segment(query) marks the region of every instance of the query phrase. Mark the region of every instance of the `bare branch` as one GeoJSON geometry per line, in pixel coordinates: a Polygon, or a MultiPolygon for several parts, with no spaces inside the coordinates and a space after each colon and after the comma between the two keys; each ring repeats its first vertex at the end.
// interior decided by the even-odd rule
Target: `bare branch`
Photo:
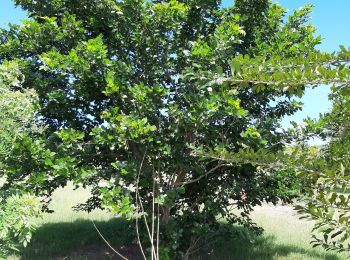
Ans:
{"type": "MultiPolygon", "coordinates": [[[[146,149],[142,160],[141,163],[137,176],[136,183],[136,198],[135,198],[137,209],[137,214],[139,211],[139,206],[138,202],[139,190],[138,192],[139,186],[139,178],[140,174],[143,164],[144,160],[146,156],[147,149],[146,149]]],[[[144,252],[140,238],[138,224],[138,216],[136,216],[136,230],[138,242],[141,252],[145,260],[147,259],[144,252]]]]}
{"type": "Polygon", "coordinates": [[[218,165],[213,168],[205,173],[206,174],[201,175],[198,177],[192,180],[190,180],[188,181],[175,184],[175,187],[180,186],[182,186],[197,182],[203,178],[207,176],[212,173],[218,169],[222,167],[227,167],[234,166],[231,164],[224,164],[221,162],[219,162],[218,165]]]}
{"type": "Polygon", "coordinates": [[[99,230],[96,225],[94,221],[92,220],[91,220],[93,224],[94,227],[100,236],[110,249],[120,257],[125,260],[127,260],[129,259],[125,257],[114,249],[105,238],[99,230]]]}
{"type": "MultiPolygon", "coordinates": [[[[137,176],[136,183],[136,197],[137,209],[141,208],[142,215],[145,223],[146,228],[150,241],[152,245],[152,255],[154,254],[155,256],[155,252],[152,237],[150,231],[149,224],[148,226],[147,220],[145,215],[145,211],[143,205],[139,192],[139,181],[140,175],[147,152],[147,148],[146,147],[141,163],[137,176]]],[[[143,255],[145,259],[146,259],[145,255],[143,251],[139,235],[138,226],[138,218],[136,218],[136,224],[138,240],[143,255]]]]}

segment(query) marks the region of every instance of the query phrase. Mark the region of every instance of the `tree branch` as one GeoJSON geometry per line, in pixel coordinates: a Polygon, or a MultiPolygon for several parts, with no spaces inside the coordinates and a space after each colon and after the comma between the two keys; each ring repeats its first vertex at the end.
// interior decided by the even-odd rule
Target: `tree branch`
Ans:
{"type": "Polygon", "coordinates": [[[206,174],[201,175],[198,177],[192,180],[187,181],[185,182],[181,182],[174,185],[175,187],[182,186],[197,182],[203,178],[207,176],[212,173],[218,169],[222,167],[227,167],[234,166],[231,164],[224,164],[221,162],[219,162],[218,165],[213,168],[205,173],[206,174]]]}

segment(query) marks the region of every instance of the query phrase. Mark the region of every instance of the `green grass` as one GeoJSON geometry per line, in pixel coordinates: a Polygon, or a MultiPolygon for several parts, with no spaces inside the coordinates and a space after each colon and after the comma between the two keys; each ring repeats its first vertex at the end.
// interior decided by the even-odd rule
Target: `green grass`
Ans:
{"type": "Polygon", "coordinates": [[[81,189],[75,191],[71,185],[65,188],[57,190],[54,195],[50,206],[55,212],[51,214],[45,214],[41,220],[38,220],[38,228],[34,234],[30,245],[26,248],[22,248],[19,255],[10,257],[13,259],[44,260],[55,259],[112,259],[113,255],[96,231],[92,222],[93,221],[104,236],[114,247],[119,248],[132,242],[134,235],[129,226],[128,222],[122,219],[116,219],[107,212],[100,210],[96,210],[90,213],[84,212],[75,212],[72,207],[85,201],[89,196],[90,191],[81,189]]]}
{"type": "MultiPolygon", "coordinates": [[[[265,205],[261,207],[256,207],[252,217],[257,223],[265,229],[264,235],[256,238],[251,242],[247,239],[226,239],[224,237],[217,241],[210,255],[198,257],[200,259],[223,259],[227,260],[254,259],[254,260],[271,259],[285,260],[324,259],[334,260],[341,259],[349,259],[349,254],[343,253],[327,252],[321,248],[313,248],[310,245],[312,224],[311,222],[299,220],[290,206],[273,206],[265,205]]],[[[238,226],[234,228],[239,230],[238,226]]]]}
{"type": "MultiPolygon", "coordinates": [[[[26,248],[21,249],[18,255],[10,259],[48,259],[117,259],[107,247],[95,230],[91,221],[94,221],[102,233],[114,247],[120,249],[124,245],[129,245],[133,242],[134,234],[127,221],[113,218],[109,213],[97,210],[89,214],[85,212],[76,212],[72,210],[72,206],[85,201],[89,195],[89,191],[80,189],[73,192],[72,187],[58,190],[55,194],[51,206],[55,213],[45,215],[43,219],[39,221],[37,230],[33,236],[32,243],[26,248]]],[[[313,249],[309,244],[312,223],[298,219],[291,207],[281,206],[276,207],[265,205],[255,209],[252,218],[265,229],[264,235],[254,239],[253,243],[247,239],[229,238],[223,236],[205,253],[195,259],[255,259],[330,259],[348,259],[350,255],[323,251],[322,247],[313,249]]],[[[241,227],[231,227],[235,232],[244,232],[241,227]]],[[[125,250],[126,255],[130,254],[125,250]]]]}

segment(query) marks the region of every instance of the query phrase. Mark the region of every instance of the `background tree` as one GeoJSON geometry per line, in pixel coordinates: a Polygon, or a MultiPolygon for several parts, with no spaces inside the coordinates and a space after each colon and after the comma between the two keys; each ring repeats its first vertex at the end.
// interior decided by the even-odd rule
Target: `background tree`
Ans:
{"type": "MultiPolygon", "coordinates": [[[[50,196],[56,188],[72,181],[79,186],[92,186],[93,195],[81,208],[89,210],[103,206],[128,217],[137,217],[139,212],[147,212],[146,223],[150,221],[150,239],[161,236],[163,251],[188,257],[203,242],[204,234],[217,231],[219,224],[218,216],[224,217],[231,223],[239,223],[260,232],[248,216],[253,207],[265,201],[275,203],[280,199],[290,199],[278,190],[282,182],[276,171],[266,174],[250,162],[236,164],[199,156],[194,147],[234,153],[245,147],[255,151],[263,148],[275,153],[283,148],[283,135],[279,130],[281,118],[298,110],[301,105],[293,100],[293,96],[303,94],[304,84],[299,82],[295,88],[267,87],[266,81],[256,82],[243,79],[225,82],[219,79],[229,75],[256,78],[259,74],[271,77],[271,72],[248,70],[243,75],[241,63],[250,58],[268,65],[269,59],[289,60],[305,58],[319,53],[314,49],[321,39],[314,36],[315,29],[307,23],[311,7],[307,5],[285,20],[286,10],[270,1],[237,0],[234,7],[222,9],[219,1],[146,1],[136,0],[114,1],[68,0],[42,1],[16,0],[16,4],[27,10],[30,19],[19,26],[14,24],[0,33],[0,62],[17,60],[25,76],[24,87],[35,87],[39,100],[37,123],[46,126],[43,132],[17,141],[17,148],[11,150],[11,157],[21,162],[8,160],[1,166],[6,170],[7,182],[4,187],[13,187],[36,191],[38,195],[50,196]],[[234,214],[231,206],[241,209],[242,213],[234,214]],[[161,227],[157,233],[157,221],[161,227]]],[[[153,252],[152,256],[157,259],[158,253],[153,252]]]]}

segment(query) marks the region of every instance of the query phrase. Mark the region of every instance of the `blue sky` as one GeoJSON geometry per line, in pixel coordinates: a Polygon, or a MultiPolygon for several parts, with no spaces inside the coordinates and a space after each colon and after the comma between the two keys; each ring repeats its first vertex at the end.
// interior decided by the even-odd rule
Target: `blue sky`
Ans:
{"type": "MultiPolygon", "coordinates": [[[[306,4],[310,3],[315,6],[312,16],[312,23],[318,28],[318,33],[324,38],[323,42],[318,48],[325,51],[336,51],[340,44],[347,46],[350,46],[350,0],[337,0],[329,1],[325,0],[321,1],[317,0],[279,0],[278,2],[289,10],[291,11],[297,9],[306,4]]],[[[312,90],[307,90],[305,96],[301,99],[304,103],[303,110],[290,117],[286,118],[283,122],[283,126],[288,126],[290,120],[300,122],[303,118],[308,117],[316,118],[319,114],[328,111],[331,105],[328,100],[329,86],[321,86],[312,90]]],[[[0,0],[0,27],[5,27],[7,23],[18,23],[26,17],[25,13],[20,9],[15,7],[11,0],[0,0]]],[[[231,0],[223,0],[224,7],[230,5],[234,2],[231,0]]]]}
{"type": "Polygon", "coordinates": [[[0,0],[0,27],[4,27],[9,23],[18,23],[22,20],[25,19],[26,15],[20,8],[16,8],[11,0],[0,0]]]}

